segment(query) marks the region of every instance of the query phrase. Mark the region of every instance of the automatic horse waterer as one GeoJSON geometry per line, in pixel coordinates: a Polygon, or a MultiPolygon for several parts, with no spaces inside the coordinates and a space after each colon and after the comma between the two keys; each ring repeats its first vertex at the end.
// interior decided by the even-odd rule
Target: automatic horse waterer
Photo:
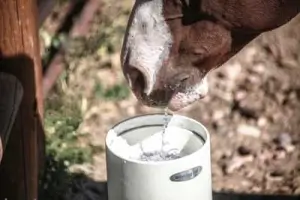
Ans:
{"type": "Polygon", "coordinates": [[[193,119],[179,115],[168,115],[169,123],[165,133],[164,139],[162,139],[162,133],[165,116],[164,114],[151,114],[130,118],[119,123],[112,128],[107,135],[106,140],[106,155],[107,169],[108,191],[108,200],[212,200],[211,171],[210,140],[209,133],[203,125],[193,119]],[[166,155],[166,152],[172,152],[173,149],[178,152],[171,154],[166,155]],[[165,152],[164,157],[159,157],[159,152],[165,152]]]}

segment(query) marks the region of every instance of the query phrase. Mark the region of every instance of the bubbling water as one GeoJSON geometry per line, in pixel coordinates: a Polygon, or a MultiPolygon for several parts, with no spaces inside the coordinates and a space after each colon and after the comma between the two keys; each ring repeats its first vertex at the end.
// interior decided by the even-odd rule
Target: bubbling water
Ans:
{"type": "Polygon", "coordinates": [[[148,132],[143,133],[136,130],[132,132],[139,135],[139,139],[142,135],[146,135],[146,137],[142,139],[137,140],[131,137],[127,138],[127,137],[121,135],[117,136],[113,129],[111,135],[115,135],[115,138],[111,140],[110,144],[113,151],[117,154],[122,155],[126,158],[136,160],[151,162],[165,161],[178,159],[185,156],[189,153],[184,150],[186,145],[190,139],[193,135],[193,132],[183,128],[172,125],[170,125],[170,118],[168,115],[168,111],[169,110],[165,109],[165,116],[164,116],[161,130],[156,133],[148,132]]]}
{"type": "Polygon", "coordinates": [[[166,140],[166,133],[168,126],[169,122],[168,113],[168,108],[166,107],[164,111],[164,121],[162,133],[161,142],[161,147],[160,151],[149,152],[145,152],[141,145],[142,155],[140,156],[140,160],[145,161],[161,161],[174,160],[182,157],[182,155],[180,155],[180,150],[176,149],[177,148],[170,149],[166,151],[164,148],[168,143],[166,140]]]}
{"type": "Polygon", "coordinates": [[[176,150],[174,151],[164,152],[160,151],[152,152],[142,152],[144,153],[140,156],[140,160],[143,161],[165,161],[178,159],[182,157],[178,151],[176,150]]]}

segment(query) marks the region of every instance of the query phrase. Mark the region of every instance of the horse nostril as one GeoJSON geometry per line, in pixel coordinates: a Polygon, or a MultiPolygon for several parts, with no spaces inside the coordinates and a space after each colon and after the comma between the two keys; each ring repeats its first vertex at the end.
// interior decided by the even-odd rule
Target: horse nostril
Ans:
{"type": "Polygon", "coordinates": [[[146,86],[146,83],[145,76],[142,71],[135,67],[129,67],[129,68],[128,72],[131,84],[131,87],[138,92],[143,92],[146,86]]]}

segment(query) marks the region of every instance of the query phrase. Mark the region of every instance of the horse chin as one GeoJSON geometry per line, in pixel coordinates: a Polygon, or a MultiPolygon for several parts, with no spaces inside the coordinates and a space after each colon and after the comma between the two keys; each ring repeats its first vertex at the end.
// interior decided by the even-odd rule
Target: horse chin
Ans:
{"type": "Polygon", "coordinates": [[[195,95],[192,97],[191,97],[187,95],[182,93],[178,93],[172,98],[168,105],[168,109],[172,110],[173,111],[178,111],[190,105],[191,105],[198,100],[199,100],[205,97],[205,95],[198,94],[197,96],[195,95]]]}
{"type": "Polygon", "coordinates": [[[207,79],[205,76],[201,81],[194,85],[190,87],[184,89],[180,91],[175,91],[177,92],[173,93],[170,99],[153,99],[144,93],[138,85],[135,85],[132,89],[133,92],[139,102],[146,106],[160,108],[164,108],[168,107],[169,109],[173,111],[177,111],[203,98],[207,95],[208,91],[208,84],[207,79]]]}
{"type": "Polygon", "coordinates": [[[207,78],[205,77],[201,82],[197,84],[192,87],[188,88],[182,92],[178,92],[174,94],[170,101],[169,100],[168,108],[173,111],[177,111],[187,106],[192,104],[196,101],[202,99],[207,95],[208,91],[208,87],[207,78]]]}

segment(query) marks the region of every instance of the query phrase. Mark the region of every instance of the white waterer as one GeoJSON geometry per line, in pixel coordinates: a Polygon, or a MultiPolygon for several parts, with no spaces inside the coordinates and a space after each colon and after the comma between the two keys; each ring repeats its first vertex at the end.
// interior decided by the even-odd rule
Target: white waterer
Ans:
{"type": "Polygon", "coordinates": [[[169,122],[168,127],[177,127],[187,130],[177,134],[170,132],[169,136],[177,145],[181,146],[181,157],[173,160],[159,161],[145,161],[137,159],[131,156],[127,147],[137,147],[140,142],[148,139],[163,129],[164,121],[166,116],[163,114],[151,114],[131,118],[119,123],[112,128],[107,135],[106,140],[106,155],[107,169],[108,191],[108,200],[212,200],[211,166],[210,147],[210,138],[207,129],[200,123],[190,118],[179,115],[168,115],[169,122]],[[117,143],[123,140],[123,143],[117,143]]]}

